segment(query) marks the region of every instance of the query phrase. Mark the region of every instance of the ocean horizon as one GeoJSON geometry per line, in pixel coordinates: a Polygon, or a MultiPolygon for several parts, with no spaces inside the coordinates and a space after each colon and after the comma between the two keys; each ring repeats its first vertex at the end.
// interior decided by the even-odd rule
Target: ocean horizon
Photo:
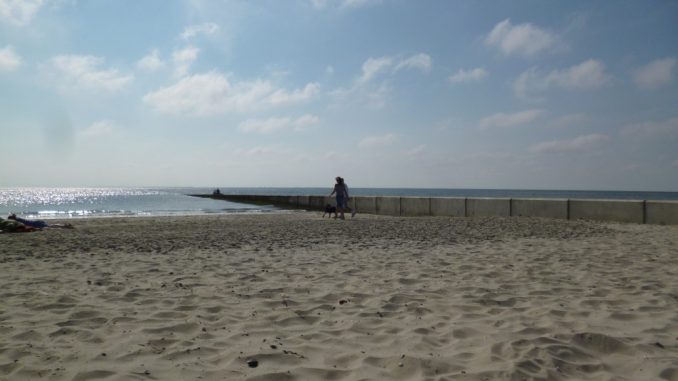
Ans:
{"type": "MultiPolygon", "coordinates": [[[[30,218],[52,219],[59,218],[76,218],[195,215],[215,214],[274,213],[281,210],[272,205],[252,205],[219,200],[191,197],[190,194],[208,194],[217,188],[224,194],[285,195],[328,195],[332,188],[314,187],[167,187],[74,187],[70,188],[44,187],[0,187],[0,216],[5,217],[11,213],[30,218]]],[[[477,197],[544,198],[646,200],[678,200],[678,192],[624,191],[549,190],[493,189],[397,188],[351,188],[351,196],[408,196],[431,197],[477,197]]]]}

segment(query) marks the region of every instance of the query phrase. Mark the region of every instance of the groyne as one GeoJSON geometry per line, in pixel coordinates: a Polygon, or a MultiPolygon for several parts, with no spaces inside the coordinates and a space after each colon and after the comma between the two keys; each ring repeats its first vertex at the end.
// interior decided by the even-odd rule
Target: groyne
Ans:
{"type": "MultiPolygon", "coordinates": [[[[430,197],[356,196],[350,199],[349,206],[357,209],[360,213],[395,216],[406,216],[411,217],[424,216],[475,217],[537,217],[575,220],[579,219],[642,224],[678,225],[678,201],[632,200],[588,199],[546,199],[524,198],[476,198],[430,197]]],[[[334,199],[326,196],[311,195],[301,196],[204,194],[191,196],[226,200],[234,202],[254,204],[269,204],[284,208],[315,210],[323,210],[326,204],[334,205],[334,199]]]]}

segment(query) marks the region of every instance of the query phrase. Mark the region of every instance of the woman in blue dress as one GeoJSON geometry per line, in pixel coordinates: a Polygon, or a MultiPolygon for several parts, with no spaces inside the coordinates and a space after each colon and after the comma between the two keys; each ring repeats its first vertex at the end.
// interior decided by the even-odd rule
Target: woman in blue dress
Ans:
{"type": "Polygon", "coordinates": [[[348,207],[349,194],[348,187],[345,183],[342,177],[337,176],[335,179],[336,183],[332,192],[329,197],[336,194],[337,210],[340,214],[339,218],[344,219],[344,211],[351,212],[351,217],[354,217],[357,211],[348,207]]]}
{"type": "Polygon", "coordinates": [[[69,223],[63,224],[48,224],[47,222],[40,220],[29,220],[18,217],[14,214],[9,215],[8,219],[16,221],[22,224],[36,229],[51,228],[63,228],[70,229],[74,227],[69,223]]]}

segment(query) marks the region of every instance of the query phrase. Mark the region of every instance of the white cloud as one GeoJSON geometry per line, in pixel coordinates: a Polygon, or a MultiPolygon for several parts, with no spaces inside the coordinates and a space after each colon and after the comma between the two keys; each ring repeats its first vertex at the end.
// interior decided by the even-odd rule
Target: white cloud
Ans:
{"type": "Polygon", "coordinates": [[[117,69],[98,70],[98,67],[105,62],[103,58],[91,56],[67,55],[61,55],[51,58],[51,64],[67,78],[71,83],[77,86],[90,89],[101,89],[113,92],[123,88],[133,80],[133,76],[121,74],[117,69]]]}
{"type": "Polygon", "coordinates": [[[382,0],[310,0],[312,5],[317,9],[322,9],[327,7],[348,8],[358,8],[378,4],[382,2],[382,0]]]}
{"type": "Polygon", "coordinates": [[[387,71],[390,66],[392,65],[393,59],[389,57],[372,58],[370,57],[363,63],[362,68],[362,74],[357,80],[357,85],[363,85],[369,82],[380,73],[387,71]]]}
{"type": "Polygon", "coordinates": [[[513,87],[515,92],[518,96],[525,97],[534,92],[544,91],[554,87],[559,88],[572,90],[577,89],[591,89],[601,87],[610,82],[610,76],[606,73],[604,65],[598,60],[590,59],[579,64],[563,70],[554,70],[547,74],[540,73],[537,69],[533,68],[526,71],[521,74],[514,83],[513,87]]]}
{"type": "Polygon", "coordinates": [[[268,134],[279,131],[290,126],[291,120],[289,117],[281,118],[277,118],[273,118],[263,119],[249,119],[239,124],[239,129],[244,132],[249,132],[263,134],[268,134]]]}
{"type": "Polygon", "coordinates": [[[590,59],[579,64],[562,71],[552,71],[547,77],[547,82],[555,84],[563,88],[573,89],[582,88],[597,88],[603,86],[609,81],[609,77],[605,72],[604,64],[597,60],[590,59]]]}
{"type": "Polygon", "coordinates": [[[322,156],[323,159],[330,160],[335,160],[339,158],[344,157],[347,155],[342,153],[341,154],[335,151],[328,151],[330,152],[325,152],[322,156]]]}
{"type": "Polygon", "coordinates": [[[659,59],[651,62],[635,71],[633,75],[633,78],[636,85],[642,88],[657,88],[668,84],[672,82],[677,61],[675,58],[666,58],[664,59],[659,59]]]}
{"type": "Polygon", "coordinates": [[[295,123],[295,127],[298,129],[303,129],[319,123],[320,119],[316,115],[306,114],[296,119],[295,123]]]}
{"type": "Polygon", "coordinates": [[[394,134],[385,134],[387,135],[374,136],[370,136],[363,139],[357,145],[362,148],[374,148],[378,147],[387,146],[394,142],[398,137],[394,134]]]}
{"type": "Polygon", "coordinates": [[[81,136],[91,138],[105,136],[112,134],[116,130],[115,123],[109,120],[102,120],[93,123],[81,132],[81,136]]]}
{"type": "Polygon", "coordinates": [[[386,73],[392,68],[394,73],[404,69],[417,69],[424,72],[430,71],[432,66],[432,60],[430,56],[424,53],[420,53],[400,60],[396,63],[394,58],[386,56],[377,58],[369,58],[362,64],[362,74],[356,81],[356,86],[361,86],[370,82],[378,76],[379,74],[386,73]]]}
{"type": "Polygon", "coordinates": [[[398,71],[402,69],[418,69],[424,72],[430,71],[432,67],[432,60],[430,56],[423,53],[417,54],[402,60],[397,64],[394,70],[398,71]]]}
{"type": "Polygon", "coordinates": [[[437,121],[434,125],[438,131],[446,131],[456,129],[462,127],[463,123],[461,119],[457,117],[448,117],[437,121]]]}
{"type": "Polygon", "coordinates": [[[258,156],[272,154],[277,154],[284,153],[277,148],[278,147],[270,146],[256,146],[252,148],[241,152],[244,154],[250,156],[258,156]]]}
{"type": "Polygon", "coordinates": [[[474,82],[479,81],[487,77],[489,73],[483,68],[475,68],[468,71],[461,69],[456,73],[448,78],[449,82],[453,84],[468,82],[474,82]]]}
{"type": "Polygon", "coordinates": [[[298,131],[302,130],[319,122],[319,117],[308,114],[295,119],[289,117],[277,118],[279,117],[274,117],[266,119],[249,119],[243,122],[239,125],[239,129],[244,132],[263,134],[269,134],[284,130],[291,129],[298,131]]]}
{"type": "Polygon", "coordinates": [[[341,5],[342,7],[353,8],[357,8],[376,4],[381,3],[381,0],[343,0],[341,1],[341,5]]]}
{"type": "Polygon", "coordinates": [[[0,17],[7,20],[14,25],[21,26],[28,24],[39,10],[46,2],[43,0],[0,0],[0,17]]]}
{"type": "Polygon", "coordinates": [[[572,139],[557,140],[539,143],[530,147],[530,151],[537,153],[558,153],[567,152],[586,151],[600,146],[610,140],[608,136],[600,134],[590,134],[588,135],[582,135],[572,139]]]}
{"type": "Polygon", "coordinates": [[[556,38],[550,33],[529,23],[513,25],[511,23],[509,18],[496,24],[485,40],[485,44],[496,47],[506,55],[520,55],[529,57],[552,47],[556,43],[556,38]]]}
{"type": "Polygon", "coordinates": [[[197,58],[200,49],[193,47],[189,47],[179,50],[175,50],[172,55],[172,59],[174,63],[175,67],[175,76],[180,77],[185,76],[188,72],[192,64],[197,58]]]}
{"type": "Polygon", "coordinates": [[[412,148],[406,152],[406,155],[413,157],[419,156],[425,151],[426,147],[423,143],[412,148]]]}
{"type": "Polygon", "coordinates": [[[277,89],[267,97],[267,101],[273,105],[279,105],[304,102],[315,96],[319,91],[320,85],[317,83],[309,83],[302,89],[298,89],[291,91],[283,89],[277,89]]]}
{"type": "Polygon", "coordinates": [[[220,28],[217,24],[211,23],[204,23],[202,24],[187,26],[181,34],[181,38],[185,40],[195,37],[199,35],[210,35],[218,32],[220,28]]]}
{"type": "Polygon", "coordinates": [[[154,50],[142,58],[137,62],[137,67],[144,70],[150,71],[154,71],[159,69],[165,66],[165,63],[160,59],[159,54],[157,49],[154,50]]]}
{"type": "Polygon", "coordinates": [[[278,154],[287,153],[276,146],[256,146],[249,149],[237,149],[233,152],[236,156],[240,156],[244,155],[249,156],[261,156],[273,154],[278,154]]]}
{"type": "Polygon", "coordinates": [[[306,161],[308,157],[304,154],[300,154],[298,150],[294,150],[279,144],[273,144],[269,145],[261,145],[250,148],[238,148],[232,151],[232,155],[236,158],[245,158],[241,165],[244,165],[250,167],[256,167],[262,165],[269,165],[273,168],[279,169],[281,165],[293,165],[294,162],[306,161]]]}
{"type": "Polygon", "coordinates": [[[581,124],[586,121],[586,117],[584,114],[577,113],[573,114],[570,114],[559,117],[552,120],[545,125],[550,128],[566,128],[581,124]]]}
{"type": "Polygon", "coordinates": [[[377,110],[385,105],[391,91],[391,87],[387,80],[401,70],[408,69],[415,69],[423,71],[430,71],[432,64],[432,60],[427,54],[421,53],[403,59],[398,60],[388,56],[376,58],[369,57],[363,64],[361,68],[362,74],[355,79],[351,87],[347,88],[339,88],[331,92],[336,99],[343,102],[348,100],[354,102],[359,102],[377,110]],[[381,81],[376,80],[380,75],[386,77],[381,81]]]}
{"type": "Polygon", "coordinates": [[[270,82],[262,80],[237,82],[233,83],[223,74],[216,72],[210,72],[184,77],[175,84],[147,94],[143,97],[143,101],[148,104],[157,112],[169,114],[179,114],[186,113],[201,116],[214,115],[232,111],[246,111],[303,102],[311,99],[317,92],[319,87],[318,83],[309,83],[304,88],[291,91],[277,88],[270,82]]]}
{"type": "Polygon", "coordinates": [[[384,107],[390,97],[392,89],[389,85],[385,84],[378,85],[379,86],[361,90],[357,99],[360,99],[360,102],[364,102],[364,104],[370,108],[375,109],[380,109],[384,107]]]}
{"type": "Polygon", "coordinates": [[[513,113],[498,113],[484,118],[480,120],[479,125],[480,129],[495,128],[509,128],[529,124],[545,114],[545,111],[541,109],[532,109],[513,113]]]}
{"type": "Polygon", "coordinates": [[[621,131],[621,136],[655,136],[673,134],[678,134],[678,117],[674,117],[667,120],[656,122],[652,121],[626,126],[621,131]]]}
{"type": "Polygon", "coordinates": [[[0,49],[0,71],[10,71],[14,70],[20,66],[22,61],[20,56],[15,53],[12,47],[8,45],[4,48],[0,49]]]}

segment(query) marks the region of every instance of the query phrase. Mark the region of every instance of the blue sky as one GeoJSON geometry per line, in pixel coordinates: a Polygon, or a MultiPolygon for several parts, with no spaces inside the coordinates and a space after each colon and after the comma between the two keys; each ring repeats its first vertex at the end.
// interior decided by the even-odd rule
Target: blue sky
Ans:
{"type": "Polygon", "coordinates": [[[0,186],[330,186],[339,174],[353,187],[412,187],[649,190],[678,191],[678,1],[540,1],[266,0],[256,1],[0,0],[0,138],[4,155],[0,163],[0,186]]]}

